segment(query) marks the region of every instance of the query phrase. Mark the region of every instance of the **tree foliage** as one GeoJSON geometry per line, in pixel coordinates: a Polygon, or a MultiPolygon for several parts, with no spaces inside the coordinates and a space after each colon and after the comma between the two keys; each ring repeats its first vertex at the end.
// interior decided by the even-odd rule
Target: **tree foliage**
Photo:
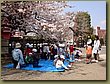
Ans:
{"type": "Polygon", "coordinates": [[[77,12],[76,16],[75,17],[75,23],[76,23],[75,27],[77,32],[76,35],[79,36],[79,35],[83,36],[92,34],[93,30],[93,28],[91,26],[91,19],[90,14],[87,13],[89,12],[77,12]]]}
{"type": "MultiPolygon", "coordinates": [[[[11,26],[12,31],[17,30],[21,31],[21,30],[25,32],[25,34],[30,31],[35,31],[33,32],[39,33],[38,30],[40,30],[48,33],[49,34],[54,34],[56,36],[61,36],[58,34],[60,34],[62,29],[63,29],[65,25],[64,24],[65,20],[66,19],[62,18],[61,12],[62,12],[64,8],[69,7],[69,6],[66,1],[3,1],[1,4],[2,10],[1,8],[2,12],[2,18],[3,20],[5,16],[9,21],[9,23],[11,26]],[[54,33],[59,33],[57,34],[54,33]]],[[[43,32],[42,36],[44,34],[43,32]]]]}

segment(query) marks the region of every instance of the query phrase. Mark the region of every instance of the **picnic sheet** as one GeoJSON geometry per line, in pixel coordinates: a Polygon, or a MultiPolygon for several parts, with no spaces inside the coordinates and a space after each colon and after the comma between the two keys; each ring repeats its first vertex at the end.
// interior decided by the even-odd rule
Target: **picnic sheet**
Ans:
{"type": "MultiPolygon", "coordinates": [[[[39,59],[39,66],[38,67],[34,67],[32,66],[34,65],[30,64],[26,66],[21,68],[21,70],[29,70],[38,71],[51,72],[55,72],[64,71],[63,67],[62,69],[56,69],[54,65],[53,64],[53,60],[45,60],[41,59],[40,61],[39,59]]],[[[13,68],[13,64],[8,64],[3,67],[7,68],[13,68]]],[[[67,61],[66,61],[63,63],[67,66],[69,62],[67,61]]]]}

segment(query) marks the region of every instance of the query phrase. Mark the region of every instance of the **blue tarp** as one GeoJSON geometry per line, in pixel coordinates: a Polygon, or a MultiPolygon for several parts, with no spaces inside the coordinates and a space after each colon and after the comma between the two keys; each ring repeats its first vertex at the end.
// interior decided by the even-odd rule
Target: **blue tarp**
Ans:
{"type": "MultiPolygon", "coordinates": [[[[20,68],[23,70],[29,70],[38,71],[51,72],[55,72],[64,71],[64,69],[59,69],[61,70],[56,69],[54,65],[53,66],[53,61],[51,60],[45,60],[41,59],[43,60],[39,60],[39,67],[34,67],[34,69],[32,64],[29,64],[28,66],[20,68]]],[[[13,64],[8,64],[3,67],[9,68],[13,68],[13,64]]],[[[69,62],[67,61],[66,61],[63,63],[67,66],[69,62]]]]}

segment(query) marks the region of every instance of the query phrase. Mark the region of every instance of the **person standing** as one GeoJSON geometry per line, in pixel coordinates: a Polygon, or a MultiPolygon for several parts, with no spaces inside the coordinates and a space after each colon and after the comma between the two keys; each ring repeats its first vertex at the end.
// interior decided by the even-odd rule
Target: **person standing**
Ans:
{"type": "Polygon", "coordinates": [[[14,65],[14,68],[18,69],[21,68],[22,65],[25,64],[22,51],[20,50],[21,46],[21,44],[20,43],[16,43],[15,46],[15,48],[12,52],[12,57],[14,65]]]}
{"type": "Polygon", "coordinates": [[[93,49],[92,53],[93,51],[94,58],[97,63],[99,59],[99,58],[98,54],[99,55],[100,43],[100,41],[98,36],[96,36],[94,42],[93,49]]]}
{"type": "Polygon", "coordinates": [[[92,46],[92,41],[91,36],[88,36],[87,41],[87,46],[89,42],[90,44],[88,45],[92,46]]]}
{"type": "Polygon", "coordinates": [[[90,41],[88,42],[87,42],[86,55],[86,64],[87,64],[91,63],[92,57],[91,59],[92,55],[92,50],[91,41],[90,41]]]}

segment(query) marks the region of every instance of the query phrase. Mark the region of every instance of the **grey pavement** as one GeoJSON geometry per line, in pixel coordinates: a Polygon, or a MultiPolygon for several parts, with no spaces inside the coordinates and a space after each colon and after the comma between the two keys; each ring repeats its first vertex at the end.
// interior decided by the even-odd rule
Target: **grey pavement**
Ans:
{"type": "Polygon", "coordinates": [[[106,60],[106,46],[102,46],[101,50],[99,55],[100,57],[101,58],[105,60],[106,60]]]}

